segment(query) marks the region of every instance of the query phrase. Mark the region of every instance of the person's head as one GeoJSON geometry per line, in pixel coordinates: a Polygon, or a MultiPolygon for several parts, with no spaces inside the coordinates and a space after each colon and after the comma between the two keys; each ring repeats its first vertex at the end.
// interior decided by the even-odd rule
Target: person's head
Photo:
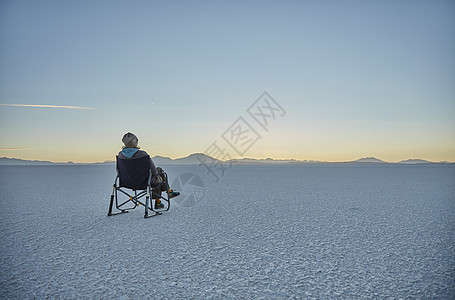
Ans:
{"type": "Polygon", "coordinates": [[[138,138],[132,133],[128,132],[123,136],[122,141],[124,144],[124,148],[139,148],[138,145],[138,138]]]}

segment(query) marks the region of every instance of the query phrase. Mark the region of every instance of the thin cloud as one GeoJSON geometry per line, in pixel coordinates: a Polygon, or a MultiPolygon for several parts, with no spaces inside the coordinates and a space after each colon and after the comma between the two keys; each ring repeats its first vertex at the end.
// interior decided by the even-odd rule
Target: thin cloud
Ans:
{"type": "Polygon", "coordinates": [[[31,150],[31,148],[0,148],[0,151],[18,151],[27,150],[31,150]]]}
{"type": "Polygon", "coordinates": [[[2,106],[22,107],[26,107],[45,108],[54,108],[73,109],[78,109],[87,110],[94,109],[91,107],[73,106],[69,106],[51,105],[39,105],[21,104],[0,104],[2,106]]]}

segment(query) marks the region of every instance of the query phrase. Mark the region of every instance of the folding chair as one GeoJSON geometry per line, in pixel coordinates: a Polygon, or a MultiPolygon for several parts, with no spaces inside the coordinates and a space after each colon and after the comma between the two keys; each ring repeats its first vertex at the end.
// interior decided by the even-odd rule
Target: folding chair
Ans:
{"type": "MultiPolygon", "coordinates": [[[[144,218],[147,218],[162,214],[162,212],[169,210],[170,206],[169,195],[169,191],[167,191],[167,198],[163,197],[159,194],[159,198],[167,202],[167,207],[156,211],[153,207],[151,197],[151,193],[154,188],[158,188],[165,184],[164,182],[154,186],[151,186],[151,175],[150,158],[149,156],[130,159],[122,159],[117,156],[116,161],[117,176],[114,182],[109,207],[108,216],[126,213],[130,210],[134,209],[140,205],[144,206],[145,208],[144,218]],[[118,200],[118,192],[120,192],[128,197],[128,199],[120,204],[118,200]],[[119,212],[112,213],[113,207],[114,199],[115,197],[115,207],[119,212]],[[141,202],[140,199],[145,196],[145,203],[141,202]],[[149,215],[149,211],[155,213],[149,215]],[[126,188],[132,191],[125,191],[126,188]],[[131,202],[132,205],[126,205],[131,202]]],[[[163,172],[160,175],[164,174],[167,179],[167,174],[163,172]]]]}

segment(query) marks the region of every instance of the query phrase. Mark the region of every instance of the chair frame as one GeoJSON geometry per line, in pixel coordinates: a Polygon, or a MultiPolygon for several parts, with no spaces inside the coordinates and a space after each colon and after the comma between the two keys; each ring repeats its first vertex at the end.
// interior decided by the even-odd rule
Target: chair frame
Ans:
{"type": "MultiPolygon", "coordinates": [[[[151,185],[152,173],[149,165],[147,184],[145,189],[138,189],[125,186],[121,186],[121,180],[118,166],[119,156],[116,157],[117,162],[116,167],[117,175],[114,181],[109,207],[108,216],[110,216],[127,213],[131,210],[135,209],[140,205],[144,206],[144,218],[148,218],[160,215],[164,212],[169,211],[170,207],[170,198],[169,191],[166,190],[167,198],[160,195],[159,198],[167,203],[167,207],[159,210],[153,209],[153,199],[151,198],[152,190],[160,187],[165,183],[163,182],[154,186],[151,185]],[[119,192],[129,198],[125,201],[119,204],[119,192]],[[115,207],[119,212],[112,212],[113,208],[114,200],[115,198],[115,207]],[[145,196],[145,203],[139,200],[145,196]],[[134,206],[125,206],[131,202],[134,206]],[[127,189],[131,191],[125,191],[124,189],[127,189]],[[152,215],[148,213],[152,211],[152,215]]],[[[167,173],[163,172],[156,175],[162,175],[164,174],[167,179],[167,173]]],[[[135,159],[143,159],[144,157],[139,158],[132,158],[135,159]]],[[[150,160],[149,156],[146,157],[150,160]]]]}

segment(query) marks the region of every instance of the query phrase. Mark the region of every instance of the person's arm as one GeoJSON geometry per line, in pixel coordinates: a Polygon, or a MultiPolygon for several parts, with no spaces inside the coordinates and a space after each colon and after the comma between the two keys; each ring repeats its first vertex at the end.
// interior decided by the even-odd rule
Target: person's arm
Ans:
{"type": "Polygon", "coordinates": [[[150,165],[152,174],[152,178],[156,176],[157,174],[156,167],[152,159],[150,157],[150,165]]]}

